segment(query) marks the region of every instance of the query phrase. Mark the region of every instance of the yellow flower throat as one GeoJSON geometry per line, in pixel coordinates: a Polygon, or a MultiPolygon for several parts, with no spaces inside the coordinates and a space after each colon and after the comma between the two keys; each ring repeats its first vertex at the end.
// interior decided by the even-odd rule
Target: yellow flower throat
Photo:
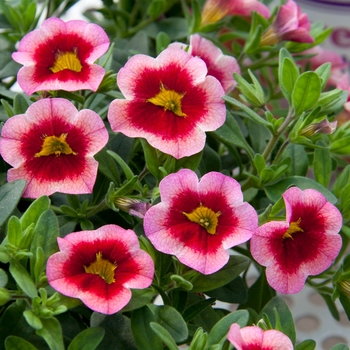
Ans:
{"type": "Polygon", "coordinates": [[[186,93],[181,94],[173,90],[169,90],[165,88],[163,84],[161,82],[160,88],[160,92],[153,97],[146,100],[148,102],[150,102],[155,105],[160,106],[164,108],[164,111],[168,110],[174,113],[175,115],[180,116],[185,118],[186,114],[182,111],[181,101],[185,94],[186,93]]]}
{"type": "Polygon", "coordinates": [[[77,51],[76,49],[72,51],[74,52],[64,52],[58,51],[56,55],[55,61],[52,67],[48,68],[54,73],[56,73],[62,71],[66,69],[76,72],[80,72],[82,69],[82,65],[77,55],[77,51]]]}
{"type": "Polygon", "coordinates": [[[59,137],[55,136],[50,136],[44,135],[44,140],[42,146],[41,151],[35,154],[34,157],[48,156],[54,154],[58,157],[62,153],[68,155],[72,154],[73,155],[77,155],[77,153],[73,151],[66,141],[67,133],[62,133],[59,137]]]}
{"type": "Polygon", "coordinates": [[[293,235],[298,232],[304,232],[304,230],[299,226],[301,221],[301,218],[300,218],[295,222],[291,222],[288,229],[287,230],[283,235],[282,238],[284,240],[288,238],[292,239],[293,241],[293,235]]]}
{"type": "Polygon", "coordinates": [[[192,222],[194,222],[205,228],[208,233],[212,235],[216,234],[216,230],[218,225],[218,218],[221,214],[221,212],[220,211],[216,213],[211,209],[207,207],[200,204],[200,206],[195,209],[190,213],[181,212],[192,222]]]}
{"type": "Polygon", "coordinates": [[[86,273],[95,274],[102,278],[102,279],[106,281],[107,284],[111,284],[115,282],[114,273],[115,269],[117,268],[117,264],[116,262],[112,263],[108,260],[103,258],[102,256],[102,252],[98,252],[96,255],[96,260],[89,265],[88,267],[84,265],[84,269],[86,273]]]}

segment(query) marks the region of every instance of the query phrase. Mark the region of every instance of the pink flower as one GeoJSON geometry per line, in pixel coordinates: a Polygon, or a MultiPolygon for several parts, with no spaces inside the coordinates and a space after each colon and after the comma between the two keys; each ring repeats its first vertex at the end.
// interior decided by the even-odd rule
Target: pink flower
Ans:
{"type": "Polygon", "coordinates": [[[279,331],[275,330],[268,330],[264,331],[260,328],[256,326],[250,326],[240,329],[240,326],[237,324],[232,324],[228,333],[227,338],[234,346],[236,350],[293,350],[293,345],[290,339],[283,333],[279,331]]]}
{"type": "MultiPolygon", "coordinates": [[[[190,36],[190,43],[187,52],[193,56],[197,56],[201,58],[206,64],[208,69],[208,75],[213,76],[219,80],[223,87],[226,93],[230,92],[234,89],[237,84],[233,77],[233,73],[237,73],[240,74],[240,68],[235,58],[231,56],[224,55],[220,49],[216,46],[209,40],[202,37],[198,34],[195,34],[190,36]]],[[[186,45],[179,43],[173,43],[168,46],[173,47],[185,48],[186,45]]]]}
{"type": "Polygon", "coordinates": [[[144,251],[140,249],[137,235],[131,230],[127,230],[115,225],[105,225],[94,231],[83,231],[71,233],[62,238],[57,238],[60,251],[49,258],[47,264],[47,276],[49,284],[59,292],[67,296],[81,299],[86,306],[95,311],[106,314],[112,314],[118,312],[128,303],[131,298],[130,288],[140,289],[149,287],[152,282],[154,271],[153,259],[144,251]]]}
{"type": "Polygon", "coordinates": [[[337,256],[342,245],[342,240],[339,234],[342,224],[342,216],[336,207],[327,201],[323,195],[314,189],[308,189],[303,191],[293,186],[283,194],[286,210],[286,221],[271,221],[259,227],[253,234],[250,247],[253,258],[261,265],[266,267],[267,281],[276,291],[287,294],[297,293],[302,289],[308,276],[319,274],[328,268],[337,256]]]}
{"type": "Polygon", "coordinates": [[[104,147],[108,140],[108,133],[101,118],[95,112],[86,109],[79,112],[69,100],[58,98],[39,100],[30,106],[25,114],[14,116],[7,120],[2,129],[0,143],[0,151],[4,160],[15,168],[8,170],[7,178],[9,182],[22,178],[28,182],[23,197],[36,198],[43,195],[49,195],[56,192],[75,194],[91,193],[96,179],[98,164],[92,156],[104,147]]]}
{"type": "Polygon", "coordinates": [[[275,20],[269,28],[262,34],[260,45],[273,45],[281,41],[290,41],[306,43],[314,43],[314,38],[310,34],[310,23],[306,14],[302,13],[298,5],[292,0],[287,0],[286,4],[281,6],[279,11],[275,20]]]}
{"type": "Polygon", "coordinates": [[[40,28],[27,34],[19,43],[18,52],[13,53],[12,57],[17,62],[24,65],[18,72],[18,82],[21,88],[29,95],[36,91],[47,90],[60,90],[73,91],[83,89],[89,89],[96,91],[104,76],[104,68],[93,63],[106,52],[109,46],[109,38],[100,26],[79,20],[75,20],[64,22],[58,18],[49,18],[43,22],[40,28]]]}
{"type": "Polygon", "coordinates": [[[261,2],[257,0],[207,0],[204,5],[202,13],[202,26],[210,23],[214,23],[220,20],[224,17],[228,15],[251,16],[251,12],[256,12],[266,18],[270,18],[270,12],[268,8],[261,2]]]}
{"type": "Polygon", "coordinates": [[[145,233],[156,249],[164,253],[175,255],[180,262],[204,274],[211,274],[217,271],[227,263],[229,258],[228,249],[249,240],[257,225],[257,215],[253,207],[243,201],[243,197],[239,183],[235,180],[218,172],[212,172],[205,174],[198,182],[198,177],[192,170],[183,169],[178,172],[167,176],[160,183],[161,202],[150,208],[146,213],[144,219],[144,227],[145,233]]]}
{"type": "Polygon", "coordinates": [[[165,153],[172,155],[177,159],[200,152],[204,147],[206,138],[205,131],[213,131],[220,127],[225,121],[226,112],[223,99],[224,91],[218,80],[211,76],[207,76],[207,69],[204,61],[197,57],[193,57],[183,50],[176,48],[167,48],[156,58],[140,54],[131,57],[124,67],[118,72],[117,83],[126,100],[116,99],[111,103],[108,114],[108,118],[113,131],[120,132],[130,137],[143,137],[154,147],[165,153]]]}

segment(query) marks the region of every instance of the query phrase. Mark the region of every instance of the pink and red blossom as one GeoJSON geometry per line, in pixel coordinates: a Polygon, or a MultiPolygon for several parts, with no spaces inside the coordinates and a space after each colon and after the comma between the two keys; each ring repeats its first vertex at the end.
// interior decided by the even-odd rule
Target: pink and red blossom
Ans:
{"type": "Polygon", "coordinates": [[[175,255],[180,262],[204,274],[211,274],[219,270],[228,262],[229,256],[227,249],[240,244],[249,240],[257,225],[257,214],[251,205],[243,201],[243,197],[239,183],[232,178],[217,172],[206,173],[199,181],[197,175],[192,171],[184,168],[178,172],[167,176],[160,183],[161,202],[150,208],[146,213],[144,219],[144,227],[145,233],[156,249],[164,253],[175,255]]]}
{"type": "Polygon", "coordinates": [[[300,8],[294,0],[287,0],[286,4],[282,5],[279,11],[275,20],[269,28],[262,34],[260,45],[273,45],[281,41],[289,41],[307,43],[314,43],[314,38],[310,34],[310,23],[307,14],[301,12],[300,8]]]}
{"type": "Polygon", "coordinates": [[[131,288],[141,289],[149,287],[152,282],[154,271],[154,264],[152,258],[144,251],[140,249],[138,238],[132,230],[127,230],[115,225],[105,225],[94,231],[83,231],[71,233],[62,238],[57,238],[60,251],[49,258],[47,264],[47,276],[49,284],[55,289],[66,296],[81,299],[86,306],[95,311],[106,314],[113,314],[122,309],[131,299],[131,288]]]}
{"type": "Polygon", "coordinates": [[[23,197],[35,198],[45,195],[50,195],[55,192],[75,194],[91,193],[97,176],[98,162],[92,157],[104,147],[108,140],[108,133],[102,120],[94,111],[85,109],[78,111],[72,103],[67,100],[59,98],[39,100],[31,105],[25,114],[17,115],[12,117],[6,121],[2,129],[0,143],[0,152],[4,160],[14,168],[8,170],[7,176],[8,182],[23,179],[28,182],[23,197]]]}
{"type": "MultiPolygon", "coordinates": [[[[198,34],[193,34],[195,35],[191,35],[190,40],[189,46],[187,52],[193,56],[199,57],[206,63],[208,70],[208,75],[213,76],[219,80],[223,87],[226,93],[230,92],[234,89],[237,84],[233,77],[233,73],[237,73],[240,74],[240,68],[238,64],[236,59],[232,56],[224,55],[222,51],[209,40],[202,37],[198,34]]],[[[179,43],[173,43],[168,46],[171,47],[177,47],[184,48],[186,45],[179,43]]]]}
{"type": "Polygon", "coordinates": [[[251,255],[261,265],[266,267],[266,277],[270,286],[280,293],[290,294],[299,292],[304,286],[306,279],[309,275],[317,275],[330,267],[342,247],[342,240],[339,234],[342,224],[342,217],[338,209],[332,204],[319,192],[313,189],[308,189],[303,191],[296,187],[292,187],[283,194],[286,210],[286,221],[272,221],[262,225],[254,233],[250,242],[251,255]]]}
{"type": "Polygon", "coordinates": [[[109,39],[107,35],[100,26],[80,20],[74,20],[65,22],[58,18],[49,18],[43,22],[40,28],[29,33],[20,41],[17,52],[13,53],[12,57],[17,62],[24,65],[19,71],[17,76],[18,82],[23,91],[29,95],[36,91],[57,90],[75,91],[82,89],[89,89],[96,91],[103,78],[105,70],[100,66],[93,63],[106,52],[109,46],[109,39]]]}
{"type": "Polygon", "coordinates": [[[265,331],[260,328],[256,326],[250,326],[240,329],[240,326],[237,324],[232,324],[228,333],[227,338],[234,346],[236,350],[293,350],[293,345],[290,339],[283,333],[279,331],[270,329],[265,331]]]}
{"type": "Polygon", "coordinates": [[[270,18],[270,12],[267,6],[261,2],[257,0],[207,0],[204,5],[202,13],[202,20],[201,24],[204,25],[211,23],[215,23],[223,18],[228,15],[248,16],[250,17],[252,12],[256,12],[266,18],[270,18]]]}
{"type": "Polygon", "coordinates": [[[126,100],[116,99],[111,103],[108,114],[108,118],[113,131],[122,133],[129,137],[143,137],[154,147],[178,159],[186,156],[190,156],[201,151],[204,147],[206,138],[205,132],[217,130],[225,121],[226,113],[223,97],[224,91],[219,81],[215,78],[207,75],[207,67],[203,60],[193,56],[178,48],[167,48],[156,58],[140,54],[133,56],[119,72],[117,78],[117,83],[126,100]]]}

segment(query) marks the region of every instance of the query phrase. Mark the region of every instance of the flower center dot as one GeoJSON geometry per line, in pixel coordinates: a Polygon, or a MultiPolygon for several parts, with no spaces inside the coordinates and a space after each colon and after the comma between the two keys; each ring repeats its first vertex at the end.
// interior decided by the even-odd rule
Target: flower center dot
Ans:
{"type": "Polygon", "coordinates": [[[164,107],[164,111],[168,110],[174,113],[175,115],[180,116],[185,118],[186,114],[182,112],[181,105],[181,101],[185,94],[186,93],[179,93],[173,90],[169,90],[165,88],[163,84],[161,82],[160,88],[160,92],[153,97],[146,100],[146,101],[158,106],[164,107]]]}
{"type": "Polygon", "coordinates": [[[77,54],[76,50],[72,51],[74,52],[64,52],[58,51],[55,61],[52,67],[48,68],[54,73],[55,73],[68,69],[72,71],[79,72],[82,70],[82,66],[77,54]]]}
{"type": "Polygon", "coordinates": [[[287,231],[283,234],[282,238],[283,240],[289,238],[293,239],[293,234],[295,234],[297,232],[304,232],[304,230],[299,226],[301,221],[301,218],[300,218],[295,222],[291,222],[287,231]]]}
{"type": "Polygon", "coordinates": [[[72,154],[76,156],[77,153],[73,151],[66,141],[67,133],[62,133],[59,137],[55,136],[50,136],[44,135],[44,140],[42,146],[41,151],[35,154],[34,157],[48,156],[54,154],[58,156],[62,153],[68,155],[72,154]]]}
{"type": "Polygon", "coordinates": [[[216,229],[218,225],[218,218],[221,214],[221,212],[220,211],[215,213],[214,211],[207,207],[200,204],[200,206],[195,209],[190,213],[181,212],[192,222],[194,222],[205,228],[208,233],[212,235],[216,234],[216,229]]]}
{"type": "Polygon", "coordinates": [[[112,263],[108,260],[102,258],[102,252],[98,252],[96,255],[96,260],[89,265],[88,267],[84,265],[84,268],[86,273],[95,274],[99,276],[104,280],[105,280],[107,284],[111,284],[115,282],[114,274],[114,270],[118,267],[117,266],[116,262],[112,263]]]}

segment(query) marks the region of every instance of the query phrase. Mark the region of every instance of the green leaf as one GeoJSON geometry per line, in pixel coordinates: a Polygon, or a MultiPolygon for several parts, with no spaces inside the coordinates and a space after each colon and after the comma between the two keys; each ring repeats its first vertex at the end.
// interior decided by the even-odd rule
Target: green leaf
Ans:
{"type": "Polygon", "coordinates": [[[161,174],[159,169],[160,165],[158,157],[157,150],[149,144],[146,140],[141,138],[140,140],[143,150],[145,158],[147,168],[158,181],[162,180],[161,179],[161,174]]]}
{"type": "MultiPolygon", "coordinates": [[[[249,73],[252,79],[254,79],[254,86],[247,81],[240,75],[236,73],[234,73],[234,77],[236,81],[238,84],[237,86],[240,91],[244,96],[248,102],[254,106],[259,107],[259,108],[265,105],[265,100],[264,93],[259,83],[253,74],[249,71],[249,73]],[[257,85],[258,89],[257,91],[256,87],[257,85]]],[[[230,102],[227,98],[226,100],[230,102]]],[[[224,96],[227,97],[229,96],[224,96]]]]}
{"type": "Polygon", "coordinates": [[[15,98],[14,99],[14,108],[13,108],[15,115],[22,114],[24,114],[27,110],[29,106],[29,104],[27,98],[22,94],[16,94],[15,98]]]}
{"type": "Polygon", "coordinates": [[[131,319],[131,326],[135,341],[139,349],[148,350],[162,349],[162,342],[160,338],[153,332],[149,324],[156,321],[156,317],[147,305],[141,308],[133,311],[131,319]]]}
{"type": "Polygon", "coordinates": [[[99,171],[115,184],[118,186],[120,185],[120,178],[119,174],[118,169],[113,160],[108,154],[106,148],[104,148],[93,157],[98,161],[99,165],[98,166],[99,171]]]}
{"type": "Polygon", "coordinates": [[[28,207],[28,208],[24,213],[20,219],[22,228],[23,231],[27,229],[32,223],[36,224],[38,220],[42,213],[48,209],[49,209],[50,205],[50,200],[48,196],[43,196],[38,198],[28,207]]]}
{"type": "Polygon", "coordinates": [[[22,338],[15,336],[10,336],[6,338],[5,343],[5,349],[8,350],[37,350],[37,348],[27,341],[22,338]]]}
{"type": "Polygon", "coordinates": [[[316,342],[313,340],[308,339],[306,340],[305,340],[296,346],[295,350],[314,350],[316,347],[316,342]]]}
{"type": "Polygon", "coordinates": [[[99,345],[103,338],[105,333],[104,329],[99,327],[94,327],[96,328],[89,328],[84,330],[77,335],[75,337],[70,344],[67,350],[92,350],[96,349],[98,345],[99,345]]]}
{"type": "Polygon", "coordinates": [[[169,349],[170,350],[178,350],[178,348],[175,342],[167,330],[163,327],[157,323],[153,322],[151,322],[150,325],[151,328],[164,343],[166,344],[169,349]]]}
{"type": "Polygon", "coordinates": [[[8,282],[8,277],[6,273],[3,269],[0,269],[0,288],[2,288],[6,286],[8,282]]]}
{"type": "Polygon", "coordinates": [[[240,128],[237,122],[233,116],[228,112],[227,113],[226,120],[224,124],[218,129],[214,132],[212,134],[223,143],[228,146],[236,146],[241,148],[245,150],[252,159],[255,153],[248,143],[244,137],[240,128]]]}
{"type": "Polygon", "coordinates": [[[231,256],[227,264],[221,269],[217,272],[213,274],[207,275],[199,274],[197,278],[192,282],[193,286],[192,292],[204,292],[212,290],[220,287],[226,284],[236,278],[237,276],[248,268],[250,261],[250,259],[246,257],[236,255],[238,256],[231,256]]]}
{"type": "Polygon", "coordinates": [[[159,306],[151,304],[149,306],[152,311],[156,317],[156,322],[167,330],[172,337],[176,342],[182,342],[187,339],[188,335],[188,329],[186,323],[179,312],[174,308],[170,306],[166,305],[159,306]]]}
{"type": "Polygon", "coordinates": [[[171,41],[170,40],[169,36],[164,32],[159,32],[156,38],[156,50],[157,54],[160,54],[163,50],[167,48],[171,41]]]}
{"type": "Polygon", "coordinates": [[[205,293],[211,297],[224,302],[232,303],[243,303],[247,301],[248,296],[247,292],[247,288],[240,275],[233,280],[227,284],[219,288],[214,289],[205,293]]]}
{"type": "Polygon", "coordinates": [[[338,176],[337,176],[332,188],[332,191],[336,197],[340,197],[343,190],[345,186],[349,183],[350,183],[350,165],[347,165],[338,176]]]}
{"type": "Polygon", "coordinates": [[[291,163],[286,173],[286,175],[291,176],[295,175],[300,176],[306,176],[309,166],[309,162],[307,154],[305,150],[305,147],[301,145],[290,143],[286,148],[283,154],[282,158],[284,159],[289,158],[291,159],[291,163]]]}
{"type": "Polygon", "coordinates": [[[162,0],[152,0],[152,1],[149,6],[147,12],[151,17],[155,19],[156,18],[163,12],[164,5],[164,1],[162,0]]]}
{"type": "MultiPolygon", "coordinates": [[[[316,148],[314,154],[313,168],[314,172],[315,180],[326,188],[328,188],[331,176],[332,170],[332,161],[329,148],[316,148]]],[[[325,143],[318,140],[317,145],[321,146],[326,147],[325,143]]]]}
{"type": "Polygon", "coordinates": [[[194,33],[198,32],[201,24],[201,9],[198,0],[191,0],[191,10],[192,8],[191,19],[192,19],[189,30],[189,33],[194,33]]]}
{"type": "Polygon", "coordinates": [[[296,334],[294,324],[293,316],[284,300],[280,296],[276,296],[267,303],[260,313],[260,318],[265,313],[268,317],[271,323],[273,328],[278,330],[282,332],[288,336],[291,340],[294,345],[296,341],[296,334]],[[275,313],[277,310],[279,318],[282,321],[278,327],[278,320],[275,313]]]}
{"type": "Polygon", "coordinates": [[[315,73],[317,73],[321,79],[321,90],[323,90],[326,85],[327,82],[331,72],[332,64],[329,62],[327,62],[318,67],[315,71],[315,73]]]}
{"type": "Polygon", "coordinates": [[[194,317],[195,317],[208,307],[212,305],[216,300],[215,298],[211,298],[207,299],[201,300],[195,303],[190,306],[184,311],[183,316],[185,321],[188,322],[192,321],[194,317]]]}
{"type": "Polygon", "coordinates": [[[23,192],[26,185],[26,180],[18,180],[16,181],[10,182],[0,187],[0,225],[1,227],[11,214],[16,207],[21,197],[23,192]]]}
{"type": "Polygon", "coordinates": [[[220,319],[214,326],[211,330],[208,337],[208,345],[221,344],[226,341],[227,334],[232,324],[236,323],[240,325],[240,327],[244,327],[248,324],[249,318],[249,312],[246,310],[237,310],[239,311],[232,312],[220,319]]]}
{"type": "Polygon", "coordinates": [[[37,289],[31,277],[27,271],[21,264],[20,262],[14,259],[10,259],[10,266],[9,270],[12,276],[15,280],[18,285],[23,291],[26,294],[31,298],[33,298],[38,295],[37,294],[37,289]]]}
{"type": "Polygon", "coordinates": [[[41,329],[43,326],[41,321],[39,317],[34,314],[33,311],[28,309],[23,312],[23,315],[27,322],[30,326],[37,330],[41,329]]]}
{"type": "Polygon", "coordinates": [[[296,81],[292,94],[292,102],[295,110],[295,114],[298,115],[312,108],[317,102],[320,96],[321,92],[321,82],[320,78],[316,73],[312,72],[306,72],[301,74],[296,81]]]}
{"type": "Polygon", "coordinates": [[[345,344],[338,344],[334,346],[329,350],[349,350],[349,347],[345,344]]]}
{"type": "Polygon", "coordinates": [[[8,222],[7,229],[7,234],[8,242],[13,245],[17,247],[19,247],[20,242],[22,235],[22,230],[20,220],[15,216],[11,216],[8,222]]]}
{"type": "MultiPolygon", "coordinates": [[[[244,104],[233,98],[229,96],[223,96],[223,99],[228,102],[239,108],[246,113],[246,116],[250,119],[259,124],[266,126],[271,126],[272,124],[260,116],[247,106],[244,104]]],[[[318,76],[317,77],[319,80],[318,76]]]]}
{"type": "MultiPolygon", "coordinates": [[[[43,212],[40,216],[34,229],[34,234],[32,243],[30,249],[34,257],[36,254],[37,247],[41,247],[44,250],[43,265],[46,265],[47,259],[54,253],[58,250],[57,245],[57,238],[59,235],[59,230],[58,221],[53,211],[49,209],[43,212]]],[[[31,268],[32,274],[34,270],[35,259],[31,259],[31,268]]]]}
{"type": "Polygon", "coordinates": [[[338,200],[331,192],[318,183],[312,179],[304,177],[298,176],[292,176],[283,179],[273,184],[274,185],[265,186],[264,189],[269,199],[273,201],[273,202],[277,202],[281,197],[284,192],[291,186],[295,186],[303,190],[310,188],[317,190],[323,194],[330,203],[336,204],[338,200]]]}
{"type": "Polygon", "coordinates": [[[6,100],[2,99],[0,100],[3,107],[6,113],[9,118],[15,115],[15,114],[11,106],[6,100]]]}
{"type": "Polygon", "coordinates": [[[62,329],[60,324],[56,318],[48,318],[46,319],[42,319],[43,327],[39,330],[36,331],[36,334],[42,337],[46,342],[52,350],[64,350],[63,338],[62,333],[62,329]]]}
{"type": "Polygon", "coordinates": [[[350,152],[350,135],[337,140],[332,143],[330,148],[331,152],[342,155],[348,155],[350,152]]]}

